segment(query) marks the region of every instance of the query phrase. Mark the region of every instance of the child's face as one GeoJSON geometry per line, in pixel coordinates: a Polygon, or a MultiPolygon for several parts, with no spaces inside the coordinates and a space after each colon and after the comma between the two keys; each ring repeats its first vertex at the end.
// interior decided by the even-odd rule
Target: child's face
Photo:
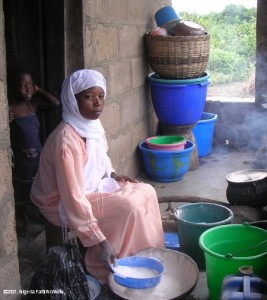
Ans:
{"type": "Polygon", "coordinates": [[[31,100],[34,93],[34,85],[32,81],[32,78],[30,74],[25,74],[21,76],[21,81],[18,88],[19,90],[20,95],[22,96],[23,100],[28,101],[30,101],[31,100]]]}
{"type": "Polygon", "coordinates": [[[80,112],[83,117],[91,120],[95,120],[98,119],[102,112],[104,107],[104,103],[105,95],[103,89],[100,87],[97,86],[90,88],[83,91],[75,95],[76,99],[77,99],[78,107],[80,112]]]}

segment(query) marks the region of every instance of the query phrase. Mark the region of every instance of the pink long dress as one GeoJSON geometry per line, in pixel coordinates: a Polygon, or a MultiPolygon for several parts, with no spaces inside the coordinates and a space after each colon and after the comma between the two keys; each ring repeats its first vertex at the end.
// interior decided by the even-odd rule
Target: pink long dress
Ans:
{"type": "Polygon", "coordinates": [[[58,206],[60,199],[64,205],[65,213],[72,229],[80,240],[84,247],[88,247],[85,257],[85,262],[88,272],[106,284],[109,272],[100,261],[100,248],[98,243],[106,239],[112,244],[118,258],[135,254],[139,250],[151,247],[164,248],[164,236],[156,192],[151,185],[143,183],[120,183],[120,190],[110,194],[95,192],[84,195],[84,177],[83,168],[87,160],[87,151],[83,140],[70,125],[62,122],[49,136],[44,146],[41,156],[39,168],[31,189],[31,199],[39,208],[48,221],[57,226],[63,226],[59,215],[58,206]]]}

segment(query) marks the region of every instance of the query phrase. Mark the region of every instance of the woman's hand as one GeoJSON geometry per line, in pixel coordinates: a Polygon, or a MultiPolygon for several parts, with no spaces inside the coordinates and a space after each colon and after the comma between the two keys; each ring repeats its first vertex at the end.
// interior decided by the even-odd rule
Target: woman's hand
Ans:
{"type": "Polygon", "coordinates": [[[138,183],[139,181],[137,180],[124,175],[118,175],[114,172],[111,173],[111,178],[112,178],[119,182],[123,182],[130,181],[128,182],[138,183]]]}
{"type": "Polygon", "coordinates": [[[101,256],[101,260],[104,265],[108,270],[112,271],[111,266],[111,264],[113,264],[116,258],[114,249],[108,241],[109,240],[105,240],[99,244],[101,248],[102,251],[101,256]]]}

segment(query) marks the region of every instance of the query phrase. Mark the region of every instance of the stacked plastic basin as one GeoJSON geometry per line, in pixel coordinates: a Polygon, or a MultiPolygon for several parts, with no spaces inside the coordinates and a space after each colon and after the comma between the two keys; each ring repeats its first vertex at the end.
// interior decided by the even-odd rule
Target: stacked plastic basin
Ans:
{"type": "MultiPolygon", "coordinates": [[[[148,75],[147,79],[149,83],[154,111],[159,121],[159,127],[163,131],[159,134],[169,135],[173,134],[180,135],[185,135],[187,142],[183,150],[171,150],[151,149],[144,140],[139,145],[139,149],[143,152],[144,163],[146,171],[151,178],[157,181],[169,182],[181,180],[188,170],[194,158],[195,150],[195,138],[192,132],[192,128],[196,125],[201,118],[206,103],[207,89],[210,82],[210,75],[201,64],[201,57],[207,59],[208,55],[207,44],[208,46],[208,34],[201,36],[153,36],[146,34],[146,43],[150,66],[154,72],[148,75]],[[195,45],[194,49],[198,48],[198,53],[199,57],[194,53],[191,58],[189,51],[181,51],[182,57],[163,57],[174,44],[178,50],[182,47],[188,48],[191,44],[195,45]],[[192,71],[191,66],[202,66],[201,71],[198,67],[191,77],[192,71]],[[199,44],[204,45],[205,51],[200,50],[199,44]],[[155,47],[158,47],[158,55],[154,53],[155,47]],[[170,72],[170,66],[175,68],[174,72],[170,72]],[[155,69],[154,61],[159,68],[155,69]]],[[[154,16],[158,26],[171,26],[182,19],[172,7],[167,6],[159,10],[154,16]]],[[[175,56],[180,51],[174,51],[175,56]]]]}

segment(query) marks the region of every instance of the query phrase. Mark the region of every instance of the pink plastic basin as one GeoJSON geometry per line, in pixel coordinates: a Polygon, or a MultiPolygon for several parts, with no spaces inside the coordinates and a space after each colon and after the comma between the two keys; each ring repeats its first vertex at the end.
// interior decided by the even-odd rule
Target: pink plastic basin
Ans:
{"type": "Polygon", "coordinates": [[[170,151],[184,150],[186,142],[186,141],[185,137],[181,136],[174,135],[172,136],[157,136],[151,137],[146,139],[146,143],[149,149],[155,150],[170,151]]]}

